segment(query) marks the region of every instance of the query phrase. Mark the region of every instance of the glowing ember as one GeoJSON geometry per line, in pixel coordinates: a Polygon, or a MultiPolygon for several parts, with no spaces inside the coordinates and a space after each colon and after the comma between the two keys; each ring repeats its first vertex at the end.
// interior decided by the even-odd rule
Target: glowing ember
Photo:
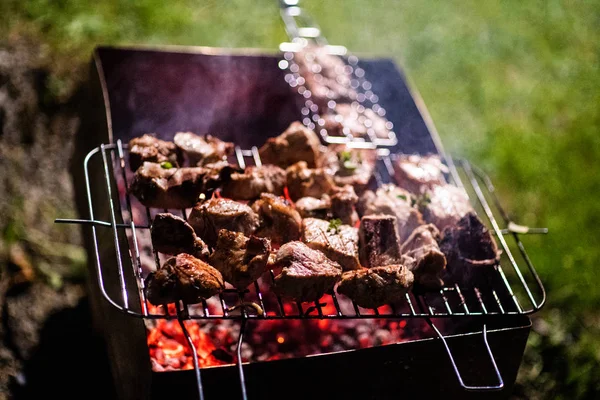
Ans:
{"type": "MultiPolygon", "coordinates": [[[[242,358],[244,362],[270,361],[279,359],[301,357],[309,355],[371,347],[402,342],[415,337],[422,337],[427,328],[421,320],[331,319],[291,320],[250,320],[247,325],[246,339],[242,348],[242,358]]],[[[227,320],[202,321],[190,320],[185,322],[188,331],[196,348],[200,367],[208,367],[236,363],[235,348],[239,331],[239,321],[227,320]]],[[[156,320],[148,331],[147,341],[154,371],[180,370],[193,368],[192,354],[178,321],[174,320],[156,320]]],[[[335,313],[335,307],[327,303],[322,309],[324,315],[335,313]]],[[[294,314],[293,306],[285,303],[286,313],[294,314]]],[[[160,312],[158,306],[149,311],[156,313],[160,312]]],[[[174,314],[174,307],[169,304],[170,314],[174,314]]],[[[390,311],[383,307],[378,311],[385,312],[390,311]]]]}

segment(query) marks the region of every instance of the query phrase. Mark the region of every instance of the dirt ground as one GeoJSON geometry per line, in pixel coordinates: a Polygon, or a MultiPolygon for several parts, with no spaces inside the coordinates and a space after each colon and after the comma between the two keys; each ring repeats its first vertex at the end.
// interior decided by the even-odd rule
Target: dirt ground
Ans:
{"type": "Polygon", "coordinates": [[[85,284],[86,256],[81,244],[80,230],[74,226],[54,224],[54,218],[75,218],[72,183],[68,170],[75,135],[79,126],[80,86],[76,85],[66,96],[59,98],[52,93],[43,49],[27,43],[17,43],[0,47],[0,307],[1,311],[0,338],[0,399],[22,399],[43,396],[53,398],[80,398],[82,388],[92,397],[105,399],[113,397],[108,364],[102,341],[93,331],[85,284]]]}

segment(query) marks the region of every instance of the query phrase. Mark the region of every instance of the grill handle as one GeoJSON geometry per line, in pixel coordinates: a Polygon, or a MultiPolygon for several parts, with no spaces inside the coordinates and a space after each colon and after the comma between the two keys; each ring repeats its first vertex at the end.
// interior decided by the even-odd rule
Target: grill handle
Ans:
{"type": "Polygon", "coordinates": [[[291,40],[295,41],[303,39],[308,41],[312,41],[319,45],[327,45],[327,41],[322,35],[321,30],[313,18],[309,15],[298,5],[299,0],[280,0],[280,11],[282,19],[285,25],[286,32],[291,40]]]}
{"type": "Polygon", "coordinates": [[[484,386],[476,386],[466,385],[456,364],[454,357],[445,337],[439,330],[431,320],[430,318],[426,318],[427,322],[436,333],[441,340],[445,348],[460,385],[467,391],[497,391],[504,388],[504,382],[498,367],[494,356],[489,345],[487,338],[487,327],[485,322],[483,325],[482,332],[484,343],[497,378],[498,383],[494,385],[484,386]]]}

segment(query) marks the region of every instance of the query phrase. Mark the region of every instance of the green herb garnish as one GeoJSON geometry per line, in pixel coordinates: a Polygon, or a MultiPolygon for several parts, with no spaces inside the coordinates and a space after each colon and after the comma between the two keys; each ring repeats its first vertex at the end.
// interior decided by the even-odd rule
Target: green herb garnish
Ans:
{"type": "Polygon", "coordinates": [[[342,164],[349,162],[352,160],[352,153],[349,151],[341,151],[339,154],[339,159],[342,164]]]}
{"type": "Polygon", "coordinates": [[[165,161],[160,164],[163,169],[169,169],[173,168],[173,164],[171,162],[167,161],[165,161]]]}
{"type": "Polygon", "coordinates": [[[427,206],[430,202],[431,204],[431,198],[429,193],[425,193],[418,199],[417,204],[419,208],[421,208],[427,206]]]}
{"type": "Polygon", "coordinates": [[[407,196],[403,194],[398,194],[396,197],[399,199],[405,200],[405,201],[407,200],[407,196]]]}
{"type": "Polygon", "coordinates": [[[335,233],[339,233],[340,228],[342,224],[342,221],[338,218],[337,218],[329,221],[328,231],[332,231],[335,233]]]}

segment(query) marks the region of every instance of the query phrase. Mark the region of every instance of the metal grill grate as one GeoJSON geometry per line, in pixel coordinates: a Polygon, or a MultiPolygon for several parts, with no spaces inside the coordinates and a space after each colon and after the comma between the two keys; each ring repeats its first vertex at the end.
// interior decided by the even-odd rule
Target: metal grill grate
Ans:
{"type": "MultiPolygon", "coordinates": [[[[499,316],[530,314],[541,308],[545,301],[545,290],[519,238],[519,233],[545,233],[545,229],[530,229],[512,223],[498,202],[492,182],[482,172],[464,159],[450,164],[450,179],[457,185],[464,187],[479,215],[485,216],[503,252],[503,258],[489,273],[486,287],[461,287],[457,285],[442,288],[439,292],[422,294],[408,293],[404,304],[394,304],[370,310],[361,308],[343,296],[337,296],[334,292],[311,304],[287,301],[273,294],[268,287],[275,275],[271,270],[243,292],[229,287],[220,295],[204,301],[198,306],[177,303],[175,314],[168,314],[168,307],[153,307],[147,303],[144,291],[144,276],[149,270],[142,265],[143,253],[140,249],[144,243],[139,238],[141,232],[149,230],[155,212],[169,211],[187,218],[188,210],[150,210],[128,195],[128,183],[131,178],[126,155],[127,146],[119,141],[115,144],[102,145],[88,153],[84,163],[90,214],[90,220],[56,220],[60,223],[91,224],[94,238],[98,284],[106,300],[121,311],[131,316],[147,319],[178,319],[193,353],[200,397],[203,398],[200,374],[195,350],[183,320],[232,319],[240,320],[242,325],[237,350],[239,354],[246,321],[254,319],[270,320],[279,319],[424,318],[443,341],[460,384],[466,389],[475,390],[500,389],[503,383],[488,345],[485,323],[482,331],[486,347],[500,383],[494,386],[472,387],[464,383],[444,337],[432,322],[431,318],[499,316]],[[105,287],[105,272],[100,254],[97,232],[100,228],[112,230],[120,291],[119,296],[110,296],[105,287]],[[94,202],[103,201],[92,196],[89,166],[91,159],[101,158],[111,221],[96,220],[94,216],[94,202]],[[507,240],[511,238],[527,268],[528,274],[524,274],[507,240]],[[136,286],[139,299],[132,303],[128,289],[136,286]],[[131,268],[136,282],[128,282],[124,268],[131,268]],[[122,237],[127,237],[128,249],[121,248],[122,237]],[[125,252],[129,253],[128,262],[122,262],[125,252]]],[[[376,177],[378,185],[393,181],[393,165],[388,149],[378,149],[376,177]]],[[[242,169],[248,164],[261,165],[257,149],[244,150],[237,147],[234,158],[242,169]]],[[[238,362],[243,394],[246,399],[242,364],[238,362]]],[[[152,257],[157,268],[161,265],[159,254],[152,249],[152,257]]]]}
{"type": "MultiPolygon", "coordinates": [[[[379,317],[400,318],[429,317],[433,318],[448,317],[530,314],[541,308],[545,299],[543,286],[516,231],[524,232],[523,228],[511,222],[497,201],[493,186],[487,177],[465,160],[459,160],[456,177],[466,176],[469,186],[464,189],[473,193],[471,199],[475,208],[483,211],[495,235],[503,254],[501,262],[489,271],[487,287],[461,287],[457,284],[424,294],[407,293],[405,305],[392,304],[378,309],[364,309],[332,292],[313,304],[291,303],[271,293],[267,288],[273,279],[273,272],[268,273],[244,291],[228,288],[218,297],[204,301],[198,312],[189,313],[189,319],[239,319],[242,313],[249,318],[273,319],[292,318],[368,318],[379,317]],[[506,238],[513,239],[530,276],[525,276],[506,238]],[[493,212],[494,207],[500,212],[505,228],[501,227],[493,212]],[[257,304],[265,312],[261,313],[247,306],[250,302],[257,304]],[[512,273],[504,270],[508,266],[512,273]],[[491,197],[493,204],[487,200],[491,197]]],[[[187,219],[188,210],[152,210],[146,207],[142,213],[146,219],[142,221],[135,220],[134,213],[141,205],[129,195],[127,189],[130,176],[125,155],[126,147],[119,141],[115,144],[102,146],[90,152],[86,160],[85,170],[91,158],[102,157],[111,216],[111,221],[88,220],[56,220],[63,223],[76,222],[112,229],[121,286],[121,297],[111,296],[103,289],[103,294],[112,304],[130,315],[143,318],[164,318],[175,319],[178,315],[152,311],[144,294],[144,270],[137,231],[150,229],[153,216],[156,212],[168,211],[187,219]],[[124,267],[133,268],[142,308],[130,305],[124,267]],[[125,231],[128,238],[131,266],[124,266],[119,239],[119,231],[125,231]],[[115,194],[115,187],[121,187],[115,194]]],[[[390,182],[393,174],[389,152],[384,149],[379,152],[376,177],[379,184],[390,182]]],[[[250,150],[236,149],[236,161],[243,169],[250,162],[255,165],[261,165],[256,146],[250,150]]],[[[97,263],[100,286],[104,288],[102,261],[97,253],[97,263]]],[[[157,269],[161,265],[158,253],[152,250],[157,269]]],[[[99,200],[90,198],[90,212],[93,213],[93,201],[99,200]]],[[[538,230],[529,233],[546,232],[538,230]]]]}

